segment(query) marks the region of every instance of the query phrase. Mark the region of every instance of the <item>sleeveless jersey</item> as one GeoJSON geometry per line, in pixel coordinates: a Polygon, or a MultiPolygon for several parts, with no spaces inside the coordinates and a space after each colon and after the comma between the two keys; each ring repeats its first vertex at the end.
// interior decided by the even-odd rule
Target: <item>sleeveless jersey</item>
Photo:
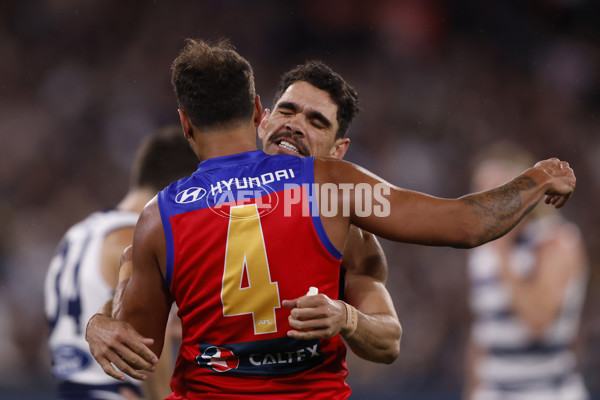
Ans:
{"type": "MultiPolygon", "coordinates": [[[[576,337],[584,298],[586,274],[580,274],[569,282],[564,294],[559,315],[541,339],[533,339],[526,327],[511,310],[509,289],[504,285],[499,275],[499,256],[491,245],[485,245],[472,250],[468,263],[471,286],[471,308],[474,312],[473,337],[478,346],[488,351],[475,371],[483,385],[472,399],[510,399],[543,400],[564,399],[581,400],[587,398],[581,376],[577,373],[575,357],[571,347],[576,337]]],[[[535,252],[537,247],[547,239],[560,219],[557,215],[543,218],[527,225],[512,255],[511,268],[524,279],[534,271],[536,259],[535,252]]]]}
{"type": "Polygon", "coordinates": [[[269,156],[259,150],[203,161],[192,176],[173,183],[159,194],[158,201],[167,244],[166,283],[179,308],[178,314],[182,321],[183,336],[171,384],[174,393],[170,399],[234,399],[250,397],[282,399],[346,399],[351,392],[346,382],[345,346],[339,336],[322,340],[302,341],[287,337],[290,311],[281,305],[281,300],[304,296],[312,285],[334,300],[339,298],[341,253],[332,245],[324,231],[315,202],[311,201],[314,181],[314,159],[291,156],[269,156]]]}
{"type": "Polygon", "coordinates": [[[45,313],[50,326],[49,346],[52,354],[52,374],[60,380],[59,389],[61,398],[112,398],[101,396],[103,391],[116,392],[119,386],[115,380],[106,374],[90,353],[88,344],[85,339],[85,330],[88,321],[104,303],[113,297],[113,290],[105,281],[101,274],[100,265],[101,250],[106,235],[116,229],[135,226],[139,213],[112,210],[104,212],[97,212],[71,227],[62,238],[52,259],[45,280],[45,313]]]}

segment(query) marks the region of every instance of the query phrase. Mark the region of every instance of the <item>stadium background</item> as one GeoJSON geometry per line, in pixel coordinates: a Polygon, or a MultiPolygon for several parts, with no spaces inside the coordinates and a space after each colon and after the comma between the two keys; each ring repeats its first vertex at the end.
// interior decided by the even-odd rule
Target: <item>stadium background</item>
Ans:
{"type": "MultiPolygon", "coordinates": [[[[600,6],[591,0],[549,0],[486,2],[471,0],[395,0],[261,1],[225,0],[200,1],[32,0],[0,0],[0,399],[49,399],[54,385],[49,373],[42,291],[44,273],[56,243],[67,227],[94,210],[109,207],[125,192],[131,157],[142,136],[167,123],[177,123],[176,105],[169,81],[169,66],[187,37],[229,38],[255,68],[257,88],[265,107],[270,106],[279,74],[307,59],[320,58],[342,74],[360,93],[362,111],[349,133],[352,143],[347,158],[402,186],[445,197],[456,197],[469,191],[470,156],[498,138],[520,141],[540,159],[555,156],[570,162],[579,178],[577,191],[563,212],[582,228],[593,266],[581,333],[580,354],[587,385],[596,393],[600,392],[600,306],[598,265],[600,261],[600,117],[600,6]]],[[[404,328],[401,355],[392,366],[379,366],[349,357],[350,378],[356,398],[458,399],[463,377],[463,354],[469,318],[467,311],[464,250],[384,243],[390,266],[389,288],[404,328]]]]}

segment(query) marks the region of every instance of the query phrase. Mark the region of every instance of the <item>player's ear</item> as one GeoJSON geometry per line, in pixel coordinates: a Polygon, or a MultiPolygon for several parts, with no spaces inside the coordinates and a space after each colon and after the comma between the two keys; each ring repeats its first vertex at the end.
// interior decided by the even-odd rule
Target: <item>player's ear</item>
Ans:
{"type": "Polygon", "coordinates": [[[178,109],[179,116],[184,135],[187,139],[193,138],[193,126],[186,112],[182,109],[178,109]]]}
{"type": "Polygon", "coordinates": [[[256,95],[255,97],[254,106],[254,115],[253,119],[254,121],[254,126],[257,127],[260,125],[263,111],[262,106],[260,99],[260,96],[256,95]]]}
{"type": "Polygon", "coordinates": [[[264,109],[260,123],[258,127],[258,135],[261,140],[264,138],[266,125],[270,116],[271,112],[269,109],[264,109]]]}
{"type": "Polygon", "coordinates": [[[343,158],[348,148],[350,143],[350,139],[348,138],[340,138],[336,140],[334,144],[331,148],[328,155],[335,158],[339,159],[343,158]]]}

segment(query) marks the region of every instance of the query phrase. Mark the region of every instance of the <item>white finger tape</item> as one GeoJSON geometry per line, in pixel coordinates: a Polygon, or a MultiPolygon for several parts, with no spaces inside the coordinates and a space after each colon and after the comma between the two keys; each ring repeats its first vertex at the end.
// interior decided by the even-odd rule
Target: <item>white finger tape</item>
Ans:
{"type": "Polygon", "coordinates": [[[318,288],[311,286],[308,291],[306,295],[307,296],[312,296],[318,294],[318,288]]]}

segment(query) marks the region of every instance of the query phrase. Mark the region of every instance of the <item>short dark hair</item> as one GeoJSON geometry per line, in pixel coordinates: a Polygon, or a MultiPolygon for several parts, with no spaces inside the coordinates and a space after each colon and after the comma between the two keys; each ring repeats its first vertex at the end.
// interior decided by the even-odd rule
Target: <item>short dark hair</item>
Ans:
{"type": "Polygon", "coordinates": [[[339,128],[335,138],[341,138],[345,136],[352,121],[359,111],[359,102],[358,95],[355,89],[349,84],[337,73],[321,61],[317,60],[309,60],[303,64],[299,65],[282,75],[275,95],[273,108],[282,96],[289,86],[296,82],[301,81],[307,82],[319,89],[326,91],[338,108],[337,113],[337,120],[339,128]]]}
{"type": "Polygon", "coordinates": [[[184,135],[180,125],[169,125],[144,139],[137,151],[131,173],[130,184],[131,188],[148,188],[157,192],[161,190],[172,182],[179,179],[192,174],[197,169],[199,161],[184,135]]]}
{"type": "Polygon", "coordinates": [[[187,43],[173,62],[171,69],[172,73],[171,81],[177,98],[179,108],[184,110],[195,127],[201,129],[212,128],[238,122],[252,117],[254,110],[255,89],[253,71],[248,61],[238,54],[227,40],[223,39],[213,46],[202,40],[187,39],[187,43]]]}

